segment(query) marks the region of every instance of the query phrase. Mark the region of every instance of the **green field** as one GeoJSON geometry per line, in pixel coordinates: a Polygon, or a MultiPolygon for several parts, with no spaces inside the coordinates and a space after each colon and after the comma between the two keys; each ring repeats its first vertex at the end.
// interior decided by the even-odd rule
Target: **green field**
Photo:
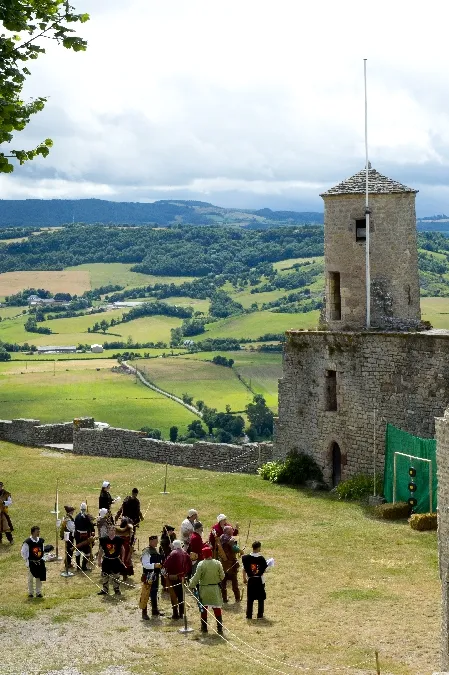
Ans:
{"type": "Polygon", "coordinates": [[[289,292],[283,289],[252,294],[250,288],[241,291],[234,291],[230,292],[232,299],[241,304],[246,309],[250,307],[253,303],[257,303],[260,308],[263,303],[275,301],[289,292]]]}
{"type": "Polygon", "coordinates": [[[66,270],[80,271],[85,270],[89,272],[92,289],[111,284],[116,284],[124,286],[128,288],[141,286],[158,283],[168,283],[180,284],[186,281],[190,281],[194,277],[169,277],[149,275],[130,271],[132,264],[116,263],[89,263],[66,268],[66,270]]]}
{"type": "Polygon", "coordinates": [[[279,270],[277,271],[282,271],[288,268],[293,266],[294,264],[311,263],[311,262],[315,263],[324,264],[324,256],[316,256],[311,258],[310,257],[306,258],[302,257],[303,258],[296,258],[288,259],[273,263],[273,268],[279,270]]]}
{"type": "Polygon", "coordinates": [[[117,675],[167,675],[283,673],[370,675],[375,673],[375,650],[379,651],[381,672],[390,675],[422,675],[438,670],[441,590],[438,575],[436,532],[414,532],[406,522],[377,522],[357,504],[337,501],[331,494],[315,493],[270,484],[255,476],[218,473],[168,466],[168,494],[162,494],[164,467],[142,461],[84,457],[0,443],[0,460],[5,487],[12,492],[13,504],[9,512],[15,525],[15,545],[0,544],[0,620],[7,647],[2,653],[2,672],[12,675],[29,673],[30,657],[37,666],[32,673],[62,673],[71,668],[85,675],[104,675],[112,664],[117,675]],[[60,577],[61,564],[49,562],[43,600],[26,599],[26,569],[20,557],[20,543],[28,536],[30,526],[38,522],[46,542],[55,544],[54,490],[58,478],[60,505],[68,503],[77,506],[87,498],[91,512],[95,514],[100,486],[105,477],[111,482],[113,495],[124,497],[135,484],[146,516],[139,531],[140,548],[166,521],[178,527],[188,508],[195,506],[205,526],[205,536],[221,510],[241,526],[240,543],[244,546],[250,522],[249,540],[262,539],[264,555],[275,557],[275,567],[266,574],[266,621],[245,621],[244,603],[235,605],[232,596],[223,613],[226,643],[214,634],[212,620],[208,637],[199,634],[199,617],[195,602],[188,597],[188,621],[195,631],[190,635],[179,634],[180,623],[171,620],[168,597],[162,593],[160,603],[167,616],[142,623],[137,605],[140,592],[140,556],[135,552],[135,586],[122,586],[122,597],[98,598],[99,569],[66,580],[60,577]],[[93,648],[101,642],[105,649],[93,648]]]}
{"type": "Polygon", "coordinates": [[[3,420],[20,417],[40,419],[42,423],[68,421],[79,416],[89,416],[117,427],[136,429],[146,426],[159,428],[167,439],[170,426],[177,425],[181,433],[186,433],[187,424],[197,418],[182,406],[146,387],[129,375],[113,373],[111,369],[114,363],[110,361],[79,360],[68,362],[50,362],[46,361],[24,364],[20,362],[0,363],[0,402],[3,420]]]}
{"type": "Polygon", "coordinates": [[[421,305],[422,319],[430,322],[434,328],[449,329],[449,298],[439,297],[421,297],[421,305]]]}
{"type": "Polygon", "coordinates": [[[196,341],[200,341],[206,338],[226,338],[230,337],[243,338],[251,338],[255,339],[264,334],[269,333],[282,333],[290,329],[312,329],[316,328],[319,317],[319,310],[306,313],[276,313],[266,310],[243,315],[234,316],[206,325],[206,332],[193,338],[196,341]]]}

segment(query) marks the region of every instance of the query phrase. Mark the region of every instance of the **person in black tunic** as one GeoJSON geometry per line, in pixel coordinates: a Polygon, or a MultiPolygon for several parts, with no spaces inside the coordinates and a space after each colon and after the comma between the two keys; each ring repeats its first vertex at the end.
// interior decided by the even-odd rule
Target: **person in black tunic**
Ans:
{"type": "Polygon", "coordinates": [[[112,497],[109,491],[110,487],[110,483],[108,481],[104,481],[100,492],[99,499],[99,509],[106,508],[109,512],[111,507],[115,500],[112,497]]]}
{"type": "Polygon", "coordinates": [[[46,570],[45,563],[43,558],[44,554],[44,539],[40,537],[40,528],[34,525],[31,529],[31,536],[25,540],[22,546],[21,554],[27,565],[28,569],[28,594],[31,599],[34,594],[33,583],[35,579],[36,597],[42,598],[42,582],[46,580],[46,570]]]}
{"type": "Polygon", "coordinates": [[[247,585],[247,602],[246,619],[252,619],[254,601],[258,600],[258,606],[257,619],[263,618],[264,612],[264,602],[266,598],[265,587],[263,576],[268,566],[267,562],[260,552],[261,548],[261,542],[255,541],[252,545],[252,553],[242,556],[243,572],[243,580],[245,585],[247,585]]]}
{"type": "Polygon", "coordinates": [[[93,520],[87,512],[87,506],[84,501],[80,506],[80,511],[75,518],[74,522],[75,528],[74,536],[75,540],[75,557],[77,569],[80,569],[80,562],[81,562],[81,571],[91,571],[91,568],[88,568],[88,562],[92,553],[92,548],[95,536],[95,528],[93,520]]]}
{"type": "Polygon", "coordinates": [[[111,578],[114,591],[116,595],[121,595],[120,589],[119,578],[125,571],[122,559],[123,551],[123,542],[122,538],[116,535],[115,527],[110,527],[109,536],[100,538],[100,545],[103,549],[102,572],[101,576],[103,588],[97,595],[109,595],[109,582],[111,578]]]}
{"type": "Polygon", "coordinates": [[[143,568],[142,579],[142,589],[139,606],[142,611],[142,620],[149,620],[147,608],[148,599],[151,600],[152,616],[159,616],[164,614],[158,609],[157,598],[158,600],[159,579],[160,579],[163,556],[157,549],[158,539],[157,535],[153,535],[149,537],[149,543],[148,547],[144,548],[142,552],[141,560],[143,568]]]}

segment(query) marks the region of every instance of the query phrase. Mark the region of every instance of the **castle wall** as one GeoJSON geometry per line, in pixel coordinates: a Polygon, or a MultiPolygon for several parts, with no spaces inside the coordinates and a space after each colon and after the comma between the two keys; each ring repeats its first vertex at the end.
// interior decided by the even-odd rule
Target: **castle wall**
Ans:
{"type": "Polygon", "coordinates": [[[443,671],[449,671],[449,574],[449,454],[449,410],[447,410],[443,417],[435,420],[437,445],[438,504],[438,537],[440,577],[442,586],[442,613],[441,636],[441,666],[443,671]]]}
{"type": "Polygon", "coordinates": [[[340,333],[289,331],[284,356],[284,376],[279,382],[279,417],[276,421],[274,457],[282,457],[295,448],[313,455],[323,469],[326,481],[331,482],[333,443],[338,443],[342,454],[342,479],[361,472],[373,473],[374,412],[376,408],[376,453],[378,470],[383,472],[385,423],[388,422],[412,434],[427,438],[434,437],[434,417],[441,415],[449,401],[449,335],[421,333],[340,333]],[[336,371],[336,398],[337,410],[329,410],[328,371],[336,371]]]}
{"type": "MultiPolygon", "coordinates": [[[[372,324],[381,327],[404,325],[416,327],[420,319],[420,304],[416,230],[415,193],[398,193],[394,194],[370,194],[370,256],[371,278],[371,308],[372,324]]],[[[360,194],[325,196],[325,263],[326,285],[326,320],[332,330],[362,329],[366,321],[365,242],[356,241],[356,220],[365,218],[365,196],[360,194]],[[333,320],[330,313],[330,301],[329,272],[339,272],[341,291],[341,320],[333,320]]]]}

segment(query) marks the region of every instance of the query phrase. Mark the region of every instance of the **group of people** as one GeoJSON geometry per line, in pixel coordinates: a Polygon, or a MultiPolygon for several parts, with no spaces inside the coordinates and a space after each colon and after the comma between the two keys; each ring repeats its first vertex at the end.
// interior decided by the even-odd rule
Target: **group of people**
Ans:
{"type": "MultiPolygon", "coordinates": [[[[172,620],[184,618],[186,592],[195,597],[199,607],[201,631],[208,632],[208,615],[211,610],[215,617],[219,634],[223,633],[222,612],[223,604],[228,602],[228,586],[230,583],[236,604],[242,601],[243,593],[239,585],[238,574],[241,562],[243,569],[243,583],[247,590],[246,617],[252,620],[254,602],[258,601],[257,618],[262,619],[264,615],[265,587],[264,574],[274,563],[273,559],[266,560],[261,551],[261,542],[253,541],[251,553],[244,554],[236,538],[239,533],[238,523],[233,526],[222,512],[204,540],[204,528],[196,509],[190,509],[181,524],[179,539],[173,526],[164,525],[160,537],[154,533],[141,553],[142,573],[142,586],[139,604],[143,621],[149,620],[148,607],[150,602],[152,616],[163,616],[158,605],[159,588],[168,593],[172,607],[172,620]]],[[[97,595],[109,595],[110,583],[115,594],[120,595],[120,584],[134,574],[132,557],[137,529],[143,520],[137,487],[126,497],[114,517],[110,509],[115,502],[111,495],[109,482],[104,480],[99,497],[97,519],[90,514],[85,502],[81,503],[79,512],[75,515],[75,508],[68,505],[64,507],[65,514],[60,524],[60,537],[66,544],[66,569],[75,567],[86,574],[92,569],[94,541],[98,540],[99,544],[96,561],[101,568],[102,588],[97,595]]],[[[45,557],[46,548],[38,526],[32,526],[29,537],[23,542],[21,553],[28,568],[28,597],[42,597],[42,581],[46,580],[45,557]]],[[[11,544],[13,527],[7,510],[13,501],[0,482],[0,537],[4,532],[11,544]]]]}

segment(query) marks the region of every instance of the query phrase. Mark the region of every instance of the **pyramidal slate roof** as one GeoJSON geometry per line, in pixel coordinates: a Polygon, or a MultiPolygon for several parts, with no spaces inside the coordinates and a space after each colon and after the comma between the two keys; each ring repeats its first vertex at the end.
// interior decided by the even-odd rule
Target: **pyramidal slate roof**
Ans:
{"type": "MultiPolygon", "coordinates": [[[[419,192],[381,174],[373,168],[369,168],[368,173],[368,190],[370,194],[408,193],[416,193],[419,192]]],[[[365,194],[366,186],[366,170],[364,169],[321,194],[322,197],[334,195],[355,194],[365,194]]]]}

